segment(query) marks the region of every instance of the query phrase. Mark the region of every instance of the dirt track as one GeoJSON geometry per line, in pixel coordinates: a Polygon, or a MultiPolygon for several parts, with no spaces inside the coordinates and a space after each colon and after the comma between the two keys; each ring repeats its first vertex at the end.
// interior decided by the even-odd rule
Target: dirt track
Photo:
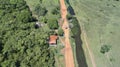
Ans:
{"type": "Polygon", "coordinates": [[[90,47],[89,49],[89,45],[87,39],[87,35],[83,28],[82,29],[82,30],[84,38],[85,44],[88,50],[89,54],[93,67],[96,67],[96,64],[94,59],[94,55],[92,53],[90,47]]]}
{"type": "Polygon", "coordinates": [[[64,0],[60,0],[61,10],[61,16],[62,18],[64,23],[63,24],[62,29],[64,30],[65,42],[65,63],[66,65],[64,66],[69,67],[74,67],[74,62],[72,50],[69,38],[69,27],[68,29],[69,25],[66,18],[67,12],[67,10],[64,0]]]}

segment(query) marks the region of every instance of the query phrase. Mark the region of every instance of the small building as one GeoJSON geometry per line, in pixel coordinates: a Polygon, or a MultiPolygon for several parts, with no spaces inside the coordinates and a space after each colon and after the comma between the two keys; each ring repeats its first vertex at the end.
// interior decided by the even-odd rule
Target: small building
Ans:
{"type": "Polygon", "coordinates": [[[57,45],[57,41],[58,37],[57,35],[51,35],[49,38],[49,45],[52,46],[56,46],[57,45]]]}

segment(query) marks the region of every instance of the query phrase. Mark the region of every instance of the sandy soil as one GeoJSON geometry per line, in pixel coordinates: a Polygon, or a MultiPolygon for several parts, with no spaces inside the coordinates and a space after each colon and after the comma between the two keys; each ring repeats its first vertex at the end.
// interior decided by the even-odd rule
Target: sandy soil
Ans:
{"type": "Polygon", "coordinates": [[[65,66],[68,67],[74,67],[74,62],[72,50],[69,37],[69,27],[68,29],[69,25],[66,18],[67,12],[67,10],[64,0],[60,0],[61,10],[61,16],[63,20],[64,23],[63,24],[62,28],[64,32],[65,39],[64,43],[65,41],[65,66]]]}

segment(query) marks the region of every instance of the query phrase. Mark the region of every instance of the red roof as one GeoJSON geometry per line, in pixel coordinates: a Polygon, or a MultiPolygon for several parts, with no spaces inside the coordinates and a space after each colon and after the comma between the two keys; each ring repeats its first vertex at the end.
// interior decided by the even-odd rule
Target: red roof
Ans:
{"type": "Polygon", "coordinates": [[[56,44],[56,39],[57,41],[58,37],[57,35],[51,35],[49,40],[49,44],[56,44]]]}

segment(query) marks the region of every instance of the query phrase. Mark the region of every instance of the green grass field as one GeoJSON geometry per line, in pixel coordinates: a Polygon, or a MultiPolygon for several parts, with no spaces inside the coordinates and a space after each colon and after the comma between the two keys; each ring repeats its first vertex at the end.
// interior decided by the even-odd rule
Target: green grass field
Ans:
{"type": "MultiPolygon", "coordinates": [[[[120,46],[120,18],[119,20],[120,14],[120,1],[114,0],[69,0],[71,5],[73,8],[76,14],[75,16],[76,16],[79,21],[80,24],[86,31],[88,38],[89,45],[92,51],[95,58],[95,60],[97,67],[120,67],[120,58],[119,60],[120,55],[119,48],[120,50],[119,44],[120,46]],[[100,49],[102,45],[106,45],[104,44],[112,46],[110,51],[108,53],[104,54],[100,53],[100,49]]],[[[83,47],[85,51],[86,56],[88,65],[90,67],[92,67],[91,62],[89,58],[89,56],[87,52],[86,48],[84,44],[83,47]]]]}

